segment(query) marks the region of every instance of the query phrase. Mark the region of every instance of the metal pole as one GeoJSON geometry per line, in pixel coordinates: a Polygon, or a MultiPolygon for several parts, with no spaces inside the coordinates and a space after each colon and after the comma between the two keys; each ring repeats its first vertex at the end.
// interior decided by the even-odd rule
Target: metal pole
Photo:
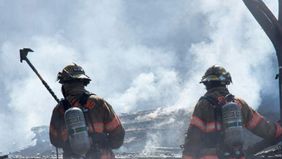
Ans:
{"type": "Polygon", "coordinates": [[[282,26],[282,18],[281,20],[282,16],[282,0],[279,0],[278,3],[278,7],[279,11],[278,16],[278,21],[281,26],[282,26]]]}
{"type": "MultiPolygon", "coordinates": [[[[279,103],[280,111],[280,119],[282,122],[282,26],[282,19],[281,21],[282,15],[282,0],[279,0],[279,16],[278,20],[264,3],[262,0],[243,0],[244,3],[260,25],[269,38],[273,44],[274,48],[275,48],[278,61],[278,71],[279,71],[277,76],[275,76],[279,78],[279,99],[280,105],[279,103]]],[[[252,147],[248,147],[250,148],[246,151],[253,154],[258,152],[265,148],[270,146],[276,143],[276,141],[270,141],[264,140],[256,144],[252,147]]]]}
{"type": "Polygon", "coordinates": [[[280,103],[280,121],[282,121],[282,67],[279,63],[279,95],[280,99],[279,97],[280,101],[279,100],[280,103]]]}
{"type": "Polygon", "coordinates": [[[282,63],[282,19],[281,21],[282,15],[282,0],[279,0],[279,20],[278,20],[264,3],[262,0],[242,0],[260,25],[269,38],[271,40],[276,51],[277,59],[278,59],[279,73],[277,77],[279,77],[279,88],[280,116],[280,120],[282,120],[282,69],[281,71],[282,63]]]}
{"type": "Polygon", "coordinates": [[[25,60],[27,63],[39,78],[40,79],[42,83],[52,96],[56,101],[59,105],[60,101],[53,91],[46,82],[41,76],[29,60],[29,59],[26,58],[25,60]]]}
{"type": "MultiPolygon", "coordinates": [[[[56,101],[59,105],[60,101],[58,98],[46,82],[41,76],[36,69],[32,64],[27,57],[27,56],[29,52],[33,52],[33,50],[29,48],[22,48],[24,49],[20,49],[20,62],[24,61],[23,60],[27,62],[27,63],[39,78],[45,87],[56,101]]],[[[58,149],[56,146],[56,155],[57,159],[58,159],[58,149]]]]}
{"type": "MultiPolygon", "coordinates": [[[[280,28],[279,37],[278,35],[279,42],[277,50],[276,48],[278,58],[279,68],[279,87],[280,103],[280,121],[282,121],[282,32],[280,28]]],[[[278,15],[278,19],[279,27],[282,28],[282,0],[279,0],[278,3],[279,11],[278,15]]]]}

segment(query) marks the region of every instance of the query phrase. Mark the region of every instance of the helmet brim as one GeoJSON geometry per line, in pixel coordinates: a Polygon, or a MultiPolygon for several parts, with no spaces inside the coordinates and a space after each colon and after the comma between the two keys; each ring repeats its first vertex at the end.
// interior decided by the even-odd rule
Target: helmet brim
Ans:
{"type": "Polygon", "coordinates": [[[200,82],[201,83],[203,83],[211,81],[220,81],[219,77],[215,75],[210,75],[208,76],[207,76],[203,78],[202,79],[200,82]]]}
{"type": "Polygon", "coordinates": [[[79,74],[77,75],[72,75],[72,78],[75,79],[82,79],[89,80],[90,82],[91,78],[90,80],[89,76],[83,74],[79,74]]]}

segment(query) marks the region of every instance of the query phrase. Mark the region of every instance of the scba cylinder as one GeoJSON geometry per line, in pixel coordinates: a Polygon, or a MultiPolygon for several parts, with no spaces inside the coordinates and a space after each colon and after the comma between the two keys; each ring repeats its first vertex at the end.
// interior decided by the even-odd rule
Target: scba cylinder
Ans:
{"type": "Polygon", "coordinates": [[[71,107],[73,108],[69,108],[64,114],[66,127],[68,131],[69,142],[72,149],[74,153],[80,155],[84,155],[89,151],[90,147],[90,142],[87,128],[84,115],[81,109],[76,107],[71,107]]]}
{"type": "Polygon", "coordinates": [[[235,146],[239,146],[243,145],[243,132],[242,119],[242,115],[241,110],[239,105],[234,102],[230,102],[222,106],[223,128],[224,126],[224,143],[229,146],[231,147],[235,146]]]}

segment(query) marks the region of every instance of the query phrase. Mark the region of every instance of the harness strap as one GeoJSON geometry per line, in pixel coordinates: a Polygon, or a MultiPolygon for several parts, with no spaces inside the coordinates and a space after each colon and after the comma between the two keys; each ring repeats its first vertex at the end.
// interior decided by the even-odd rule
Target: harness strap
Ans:
{"type": "Polygon", "coordinates": [[[67,109],[71,108],[71,105],[69,101],[64,98],[65,99],[61,99],[60,102],[60,103],[63,107],[64,111],[69,110],[67,109]]]}
{"type": "Polygon", "coordinates": [[[79,102],[81,105],[85,105],[86,104],[88,100],[91,95],[96,95],[94,93],[86,92],[84,92],[79,98],[79,102]]]}
{"type": "Polygon", "coordinates": [[[199,99],[203,99],[209,102],[213,107],[214,114],[215,126],[216,131],[213,137],[215,138],[215,143],[216,141],[215,145],[217,148],[215,149],[218,149],[222,143],[223,142],[222,138],[223,140],[223,130],[219,128],[218,123],[222,123],[222,110],[221,105],[220,105],[218,100],[216,98],[209,96],[203,96],[199,99]]]}
{"type": "MultiPolygon", "coordinates": [[[[90,124],[94,133],[92,135],[91,134],[93,143],[94,143],[93,148],[96,149],[98,157],[100,155],[101,155],[100,149],[103,148],[109,148],[108,142],[109,143],[108,135],[105,133],[101,133],[95,132],[95,130],[93,126],[93,124],[90,124]]],[[[87,92],[84,92],[79,98],[79,102],[81,105],[85,105],[86,104],[88,100],[91,95],[95,95],[95,94],[87,92]]],[[[88,112],[89,109],[85,107],[83,111],[85,116],[88,116],[89,122],[92,123],[93,123],[93,120],[91,116],[88,112]]],[[[94,103],[95,101],[96,107],[98,104],[96,100],[95,99],[94,103]]],[[[86,120],[88,119],[86,118],[85,118],[86,120]]],[[[86,122],[88,123],[87,120],[86,122]]]]}
{"type": "Polygon", "coordinates": [[[199,99],[202,100],[200,99],[205,99],[206,100],[214,106],[218,105],[218,100],[210,96],[203,96],[199,99]]]}
{"type": "MultiPolygon", "coordinates": [[[[215,123],[219,123],[223,122],[222,121],[222,113],[221,106],[218,102],[218,100],[210,96],[203,96],[199,99],[204,99],[208,101],[210,103],[211,103],[214,109],[214,115],[215,123]]],[[[215,125],[216,130],[219,130],[218,125],[216,124],[215,125]]]]}
{"type": "MultiPolygon", "coordinates": [[[[217,122],[222,122],[222,107],[225,103],[221,101],[230,102],[231,102],[235,100],[234,96],[231,94],[227,94],[225,97],[221,98],[221,97],[217,99],[213,97],[209,96],[203,96],[199,99],[203,99],[206,100],[213,105],[214,111],[214,115],[216,123],[217,122]]],[[[232,157],[238,159],[243,157],[244,155],[244,154],[241,148],[240,148],[235,151],[226,149],[226,147],[222,147],[222,139],[224,139],[220,136],[222,136],[224,131],[222,129],[221,131],[217,137],[218,138],[217,142],[218,140],[217,154],[219,158],[220,159],[224,159],[232,157]]],[[[217,124],[216,126],[216,130],[218,130],[217,124]]]]}

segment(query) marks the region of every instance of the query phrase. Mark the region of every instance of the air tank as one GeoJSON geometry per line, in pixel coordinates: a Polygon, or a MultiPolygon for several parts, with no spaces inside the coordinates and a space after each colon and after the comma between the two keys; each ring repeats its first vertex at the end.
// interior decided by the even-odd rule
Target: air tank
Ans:
{"type": "Polygon", "coordinates": [[[243,144],[243,135],[242,116],[241,109],[239,105],[234,102],[228,102],[228,103],[222,106],[222,111],[224,134],[224,143],[229,146],[231,147],[238,146],[242,146],[243,144]]]}
{"type": "Polygon", "coordinates": [[[89,151],[90,147],[90,140],[85,120],[84,114],[81,109],[76,107],[71,107],[73,108],[69,108],[64,114],[66,127],[68,131],[68,135],[70,145],[74,153],[80,155],[84,155],[89,151]]]}

